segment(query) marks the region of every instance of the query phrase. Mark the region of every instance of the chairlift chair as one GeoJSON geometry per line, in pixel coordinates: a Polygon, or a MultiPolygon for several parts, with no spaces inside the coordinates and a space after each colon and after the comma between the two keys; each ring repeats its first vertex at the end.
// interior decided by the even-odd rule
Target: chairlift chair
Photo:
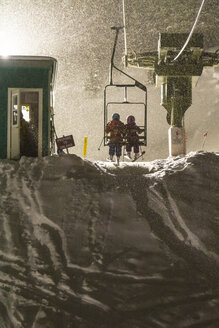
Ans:
{"type": "MultiPolygon", "coordinates": [[[[120,111],[118,110],[119,106],[124,105],[127,107],[127,113],[131,107],[136,105],[138,107],[142,108],[142,109],[144,113],[144,118],[142,124],[138,124],[142,132],[139,136],[139,145],[146,146],[147,144],[147,95],[146,88],[140,88],[143,93],[144,93],[143,97],[144,101],[129,101],[128,98],[128,90],[133,89],[139,88],[140,87],[135,84],[109,84],[105,86],[104,93],[104,146],[107,146],[110,140],[110,138],[105,131],[105,128],[107,124],[111,118],[109,114],[109,109],[112,105],[115,109],[115,113],[120,111]],[[116,88],[120,88],[120,90],[124,89],[124,101],[108,101],[109,90],[111,89],[113,90],[116,88]]],[[[124,141],[123,144],[126,144],[126,141],[124,141]]],[[[132,114],[135,115],[135,113],[132,114]]]]}
{"type": "MultiPolygon", "coordinates": [[[[144,112],[144,118],[142,124],[138,124],[142,132],[139,136],[139,145],[147,146],[147,90],[146,86],[115,66],[114,62],[114,58],[115,52],[119,31],[122,27],[112,27],[113,30],[116,30],[116,34],[112,53],[110,69],[110,83],[105,86],[104,93],[104,146],[107,146],[109,144],[110,138],[105,131],[105,128],[109,120],[109,106],[113,106],[117,109],[114,111],[119,113],[118,106],[125,105],[127,108],[127,110],[134,105],[142,107],[144,112]],[[109,90],[116,90],[116,88],[120,88],[120,90],[124,89],[124,101],[109,101],[109,90]],[[124,83],[113,83],[113,69],[117,70],[123,75],[135,82],[130,84],[124,83]],[[140,98],[144,101],[128,101],[128,90],[133,89],[140,89],[143,94],[140,98]]],[[[126,144],[125,140],[122,144],[126,144]]],[[[131,113],[134,115],[135,117],[135,113],[131,113]]]]}

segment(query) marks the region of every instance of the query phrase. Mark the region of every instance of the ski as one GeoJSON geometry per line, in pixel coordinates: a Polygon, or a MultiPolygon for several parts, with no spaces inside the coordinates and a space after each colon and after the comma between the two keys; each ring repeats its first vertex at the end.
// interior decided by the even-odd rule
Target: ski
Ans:
{"type": "Polygon", "coordinates": [[[106,161],[113,163],[115,163],[115,160],[112,160],[108,158],[106,158],[106,161]]]}
{"type": "Polygon", "coordinates": [[[131,161],[134,162],[140,158],[145,154],[145,151],[141,151],[143,152],[136,158],[131,161]]]}
{"type": "Polygon", "coordinates": [[[116,160],[112,160],[108,158],[106,158],[106,161],[110,162],[115,166],[119,166],[120,165],[120,161],[118,159],[115,161],[116,160]]]}

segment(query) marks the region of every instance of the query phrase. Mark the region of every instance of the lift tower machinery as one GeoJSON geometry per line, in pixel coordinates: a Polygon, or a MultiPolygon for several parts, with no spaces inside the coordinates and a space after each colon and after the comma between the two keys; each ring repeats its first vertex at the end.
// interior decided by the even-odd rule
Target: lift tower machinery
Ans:
{"type": "Polygon", "coordinates": [[[159,33],[158,52],[148,52],[140,54],[129,55],[124,60],[126,66],[131,66],[153,70],[155,74],[156,86],[161,88],[161,105],[167,110],[167,121],[170,126],[168,135],[169,143],[169,155],[172,156],[182,155],[186,153],[185,133],[184,122],[184,115],[186,111],[192,104],[192,87],[195,87],[199,78],[202,73],[204,67],[214,67],[219,66],[219,56],[218,52],[205,52],[203,49],[203,35],[199,33],[194,33],[181,55],[176,58],[187,37],[187,34],[171,33],[159,33]]]}

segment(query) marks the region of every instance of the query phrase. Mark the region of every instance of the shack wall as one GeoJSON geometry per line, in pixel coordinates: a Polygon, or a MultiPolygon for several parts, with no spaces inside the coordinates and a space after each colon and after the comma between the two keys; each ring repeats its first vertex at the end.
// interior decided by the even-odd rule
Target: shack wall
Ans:
{"type": "Polygon", "coordinates": [[[0,67],[0,158],[7,158],[7,132],[8,124],[7,126],[8,106],[8,88],[43,88],[43,96],[42,131],[42,155],[44,156],[48,155],[49,149],[49,116],[50,94],[50,77],[51,75],[50,68],[38,68],[12,67],[0,67]]]}

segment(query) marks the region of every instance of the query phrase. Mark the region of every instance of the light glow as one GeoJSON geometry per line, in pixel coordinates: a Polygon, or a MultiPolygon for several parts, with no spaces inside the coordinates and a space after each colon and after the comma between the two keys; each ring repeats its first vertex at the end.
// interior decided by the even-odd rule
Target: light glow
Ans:
{"type": "Polygon", "coordinates": [[[30,116],[29,118],[30,114],[29,116],[30,112],[30,110],[29,106],[22,106],[21,110],[22,114],[24,120],[28,122],[30,121],[30,116]]]}
{"type": "Polygon", "coordinates": [[[17,54],[19,47],[18,37],[17,34],[11,31],[7,30],[8,31],[4,30],[0,31],[0,56],[6,58],[10,55],[14,55],[17,54]]]}

